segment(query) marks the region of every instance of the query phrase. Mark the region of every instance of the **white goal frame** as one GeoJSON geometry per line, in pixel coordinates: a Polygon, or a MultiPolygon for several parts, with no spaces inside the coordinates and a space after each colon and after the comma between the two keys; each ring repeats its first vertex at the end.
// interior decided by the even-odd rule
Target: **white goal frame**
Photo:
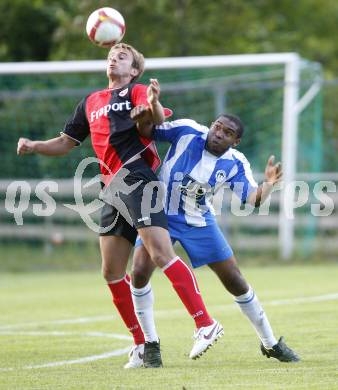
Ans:
{"type": "MultiPolygon", "coordinates": [[[[303,97],[299,100],[299,83],[302,60],[297,53],[272,53],[268,54],[227,55],[213,56],[178,57],[162,58],[147,58],[145,64],[147,70],[213,67],[272,65],[284,65],[284,88],[282,134],[282,149],[281,154],[282,158],[284,187],[295,180],[297,156],[298,118],[300,113],[312,100],[321,89],[321,80],[315,80],[303,97]]],[[[106,60],[83,60],[81,61],[23,62],[19,63],[0,63],[0,74],[24,74],[92,72],[105,71],[106,60]]],[[[285,259],[291,258],[294,248],[294,220],[287,217],[285,210],[292,209],[295,193],[288,194],[282,189],[280,200],[279,225],[279,244],[281,257],[285,259]]]]}

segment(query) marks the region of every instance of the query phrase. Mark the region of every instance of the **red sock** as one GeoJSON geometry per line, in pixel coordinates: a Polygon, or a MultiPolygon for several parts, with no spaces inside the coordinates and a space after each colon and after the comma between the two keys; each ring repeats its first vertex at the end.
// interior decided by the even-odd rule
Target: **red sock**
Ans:
{"type": "Polygon", "coordinates": [[[121,316],[124,322],[132,334],[136,345],[144,343],[144,336],[134,311],[134,307],[131,295],[130,286],[130,278],[126,273],[126,276],[121,280],[114,282],[109,282],[108,285],[111,291],[113,297],[113,301],[121,316]]]}
{"type": "Polygon", "coordinates": [[[178,257],[177,257],[172,260],[164,267],[162,269],[171,282],[178,295],[190,314],[194,320],[197,328],[208,326],[212,324],[213,322],[207,311],[198,288],[197,282],[194,275],[187,265],[178,257]]]}

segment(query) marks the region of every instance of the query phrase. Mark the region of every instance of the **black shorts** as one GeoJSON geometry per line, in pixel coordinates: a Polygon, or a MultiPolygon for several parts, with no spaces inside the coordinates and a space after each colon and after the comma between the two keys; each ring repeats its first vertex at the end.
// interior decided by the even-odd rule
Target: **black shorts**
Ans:
{"type": "Polygon", "coordinates": [[[107,235],[122,236],[134,245],[137,235],[137,229],[149,226],[158,226],[168,230],[167,219],[164,210],[164,204],[165,190],[160,185],[158,178],[144,160],[140,158],[121,169],[110,184],[106,190],[109,198],[104,198],[105,204],[101,212],[101,217],[100,226],[105,230],[99,234],[103,236],[107,235]],[[118,179],[119,175],[124,179],[122,181],[118,179]]]}

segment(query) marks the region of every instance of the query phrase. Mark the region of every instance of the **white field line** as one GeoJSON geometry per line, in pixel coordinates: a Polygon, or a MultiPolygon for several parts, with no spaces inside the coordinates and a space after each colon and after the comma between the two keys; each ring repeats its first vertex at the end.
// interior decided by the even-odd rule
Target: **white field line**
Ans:
{"type": "Polygon", "coordinates": [[[318,302],[336,300],[338,299],[338,293],[333,293],[329,294],[323,295],[308,297],[303,297],[290,299],[280,300],[275,300],[270,302],[266,302],[265,304],[270,305],[281,305],[296,304],[305,303],[318,302]]]}
{"type": "MultiPolygon", "coordinates": [[[[58,320],[35,322],[30,322],[15,324],[4,325],[0,326],[0,331],[20,328],[33,327],[44,325],[52,325],[75,324],[103,322],[111,321],[114,317],[110,315],[108,316],[98,316],[58,320]]],[[[262,306],[271,306],[288,305],[306,303],[318,302],[336,300],[338,299],[338,292],[329,294],[314,296],[303,297],[280,300],[262,301],[262,306]]],[[[161,318],[175,315],[179,315],[182,313],[186,313],[185,309],[160,310],[155,311],[155,317],[161,318]]],[[[237,306],[233,303],[229,304],[219,305],[208,305],[208,311],[213,312],[220,312],[229,309],[237,309],[237,306]]]]}
{"type": "Polygon", "coordinates": [[[36,322],[32,322],[22,323],[10,325],[0,326],[0,330],[5,329],[12,329],[25,327],[34,327],[44,325],[53,325],[76,324],[80,324],[96,322],[105,322],[113,319],[113,315],[106,315],[104,316],[86,317],[69,319],[59,320],[44,321],[36,322]]]}
{"type": "MultiPolygon", "coordinates": [[[[23,335],[40,336],[51,335],[56,336],[77,335],[81,335],[93,337],[104,337],[126,339],[130,340],[131,337],[122,335],[100,332],[87,332],[83,333],[71,332],[60,332],[56,331],[48,332],[15,332],[5,331],[5,329],[12,329],[20,327],[41,325],[42,324],[60,324],[81,323],[96,322],[108,320],[111,320],[111,316],[100,316],[96,317],[87,317],[74,319],[50,321],[45,321],[41,323],[32,323],[9,325],[0,327],[0,335],[23,335]]],[[[122,355],[127,353],[130,349],[128,346],[127,348],[119,349],[108,352],[102,354],[89,356],[77,359],[46,363],[37,365],[28,365],[18,369],[12,368],[0,368],[0,372],[5,372],[26,369],[32,369],[47,368],[75,364],[80,364],[122,355]]],[[[267,301],[263,303],[265,306],[270,305],[285,305],[305,303],[328,301],[338,299],[338,293],[316,296],[295,298],[291,299],[267,301]]],[[[237,307],[233,304],[211,306],[212,311],[228,309],[237,307]]],[[[184,310],[164,310],[156,312],[157,316],[162,316],[161,314],[168,316],[169,313],[171,316],[173,312],[178,313],[184,312],[184,310]]]]}
{"type": "Polygon", "coordinates": [[[92,362],[97,360],[106,359],[111,357],[118,356],[128,353],[130,349],[130,345],[129,347],[121,349],[114,350],[110,352],[107,352],[102,354],[89,356],[81,358],[70,360],[46,363],[38,365],[30,365],[24,366],[20,368],[14,369],[16,368],[0,368],[0,372],[12,371],[26,369],[32,369],[47,368],[67,365],[87,363],[92,362]]]}
{"type": "Polygon", "coordinates": [[[56,331],[25,331],[7,330],[1,331],[0,329],[0,336],[46,336],[65,337],[69,336],[92,337],[100,337],[117,339],[122,340],[129,340],[127,341],[133,340],[131,336],[119,334],[112,333],[98,332],[78,332],[56,331]]]}
{"type": "MultiPolygon", "coordinates": [[[[64,336],[71,336],[98,337],[102,337],[126,340],[130,341],[133,338],[130,336],[118,334],[101,332],[77,332],[45,331],[8,331],[0,331],[0,336],[10,335],[17,336],[64,336]]],[[[119,356],[125,354],[130,351],[131,346],[124,348],[115,350],[98,355],[94,355],[76,359],[63,361],[46,363],[37,365],[28,365],[17,369],[31,369],[46,368],[74,364],[78,364],[90,362],[102,359],[106,359],[115,356],[119,356]]],[[[0,372],[12,371],[17,370],[14,368],[0,368],[0,372]]]]}
{"type": "MultiPolygon", "coordinates": [[[[268,306],[275,306],[290,305],[305,304],[309,303],[318,302],[331,301],[338,300],[338,293],[333,293],[329,294],[316,296],[304,297],[295,298],[280,300],[262,301],[261,303],[263,307],[268,306]]],[[[208,305],[208,311],[213,312],[221,312],[225,309],[237,309],[237,304],[228,304],[226,305],[218,305],[212,306],[208,305]]]]}

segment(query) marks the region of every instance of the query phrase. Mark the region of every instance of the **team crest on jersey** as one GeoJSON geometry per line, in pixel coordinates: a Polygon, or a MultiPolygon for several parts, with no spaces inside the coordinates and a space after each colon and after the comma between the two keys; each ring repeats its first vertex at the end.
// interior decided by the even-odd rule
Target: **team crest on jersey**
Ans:
{"type": "Polygon", "coordinates": [[[184,177],[181,184],[178,188],[182,194],[187,196],[190,197],[194,197],[197,201],[201,201],[210,190],[210,185],[208,184],[204,184],[200,183],[187,174],[184,177]]]}
{"type": "Polygon", "coordinates": [[[121,97],[122,97],[126,96],[128,92],[128,88],[126,88],[120,92],[119,95],[121,97]]]}
{"type": "Polygon", "coordinates": [[[224,181],[226,177],[226,174],[224,170],[219,170],[216,172],[215,179],[216,177],[216,182],[220,183],[224,181]]]}

